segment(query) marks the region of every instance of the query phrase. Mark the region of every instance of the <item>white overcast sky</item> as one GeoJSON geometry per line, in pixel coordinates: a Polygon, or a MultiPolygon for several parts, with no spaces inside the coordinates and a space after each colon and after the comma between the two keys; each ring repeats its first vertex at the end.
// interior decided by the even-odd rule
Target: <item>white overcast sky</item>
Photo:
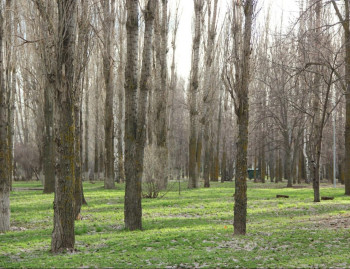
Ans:
{"type": "MultiPolygon", "coordinates": [[[[176,63],[178,74],[187,80],[188,79],[191,66],[191,56],[192,34],[193,4],[193,0],[170,0],[169,3],[169,8],[171,8],[171,13],[174,15],[176,3],[179,1],[180,9],[180,14],[181,14],[177,40],[176,63]]],[[[271,5],[271,24],[280,24],[283,13],[283,21],[286,26],[293,18],[298,17],[299,11],[298,0],[258,0],[259,5],[258,10],[261,10],[258,14],[258,23],[263,23],[269,5],[271,5]]],[[[228,4],[233,0],[219,0],[220,13],[219,16],[222,19],[225,15],[228,4]]]]}

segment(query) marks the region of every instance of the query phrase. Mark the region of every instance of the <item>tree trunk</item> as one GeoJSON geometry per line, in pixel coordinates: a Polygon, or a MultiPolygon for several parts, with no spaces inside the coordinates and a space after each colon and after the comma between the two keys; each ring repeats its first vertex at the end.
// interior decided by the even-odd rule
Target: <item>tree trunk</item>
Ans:
{"type": "Polygon", "coordinates": [[[241,71],[239,83],[239,88],[237,89],[238,101],[239,106],[236,109],[238,129],[237,154],[236,159],[236,169],[235,192],[234,217],[234,235],[246,235],[247,198],[247,184],[246,180],[247,176],[247,160],[248,138],[249,108],[249,104],[248,95],[249,91],[250,71],[251,40],[253,17],[253,13],[255,2],[254,0],[247,0],[244,4],[244,10],[245,20],[243,42],[242,52],[243,58],[241,64],[242,71],[241,71]]]}
{"type": "Polygon", "coordinates": [[[199,58],[199,54],[201,35],[201,13],[203,8],[204,2],[203,0],[194,0],[195,22],[195,33],[192,46],[192,55],[190,87],[189,99],[190,109],[190,126],[189,149],[189,175],[188,188],[198,188],[199,186],[198,179],[196,171],[197,167],[196,168],[197,136],[197,93],[199,84],[198,79],[199,58]]]}
{"type": "Polygon", "coordinates": [[[84,164],[85,180],[89,180],[89,84],[88,67],[86,71],[85,86],[85,114],[84,125],[85,129],[84,136],[84,164]]]}
{"type": "Polygon", "coordinates": [[[81,149],[81,139],[80,110],[81,105],[77,104],[74,107],[74,117],[75,129],[75,133],[74,137],[75,141],[74,153],[75,157],[75,164],[74,173],[75,177],[74,196],[75,203],[74,206],[74,213],[75,219],[78,219],[80,213],[83,200],[82,197],[83,197],[82,186],[82,174],[81,149]]]}
{"type": "Polygon", "coordinates": [[[114,172],[114,119],[113,114],[114,92],[113,75],[114,77],[113,66],[113,60],[111,47],[112,45],[112,36],[114,32],[115,22],[115,15],[113,11],[114,1],[110,4],[109,1],[103,1],[103,16],[104,14],[103,27],[104,38],[103,47],[103,70],[106,94],[105,103],[105,115],[104,119],[105,135],[104,145],[105,149],[105,162],[105,168],[104,189],[115,189],[114,172]]]}
{"type": "Polygon", "coordinates": [[[144,159],[144,150],[146,141],[147,131],[145,128],[146,123],[147,101],[148,94],[151,88],[150,79],[151,81],[152,57],[152,42],[153,38],[154,16],[154,12],[156,9],[156,0],[148,0],[144,13],[145,21],[144,44],[143,48],[142,63],[141,75],[140,84],[140,91],[138,99],[137,125],[136,144],[136,157],[135,166],[137,173],[138,182],[142,182],[144,159]]]}
{"type": "Polygon", "coordinates": [[[247,158],[248,136],[248,108],[248,92],[246,92],[245,99],[241,100],[240,104],[239,113],[237,113],[238,135],[237,147],[236,166],[235,194],[234,215],[234,234],[246,234],[246,226],[247,204],[247,185],[246,181],[247,173],[247,158]]]}
{"type": "Polygon", "coordinates": [[[345,75],[346,91],[345,95],[346,105],[345,130],[345,150],[344,171],[345,195],[350,195],[350,22],[349,1],[345,0],[343,1],[344,3],[345,17],[341,14],[337,3],[335,0],[331,0],[339,20],[342,25],[344,30],[345,64],[345,75]]]}
{"type": "Polygon", "coordinates": [[[227,171],[226,164],[227,160],[226,145],[226,136],[227,135],[223,134],[222,152],[221,167],[221,182],[223,183],[227,180],[227,171]]]}
{"type": "Polygon", "coordinates": [[[202,157],[203,139],[203,134],[201,130],[198,133],[196,149],[196,174],[198,178],[201,178],[202,170],[202,157]]]}
{"type": "MultiPolygon", "coordinates": [[[[119,83],[118,90],[118,105],[119,103],[118,112],[118,128],[117,126],[118,144],[117,148],[118,154],[118,172],[117,183],[121,183],[125,181],[124,164],[123,136],[123,126],[124,104],[124,89],[123,85],[124,79],[124,55],[125,51],[124,47],[125,27],[119,27],[119,54],[118,75],[118,79],[119,83]]],[[[125,22],[125,17],[126,11],[119,5],[120,16],[121,16],[119,24],[124,26],[125,22]]]]}
{"type": "Polygon", "coordinates": [[[280,178],[280,171],[279,167],[280,169],[279,158],[279,151],[277,151],[277,153],[275,155],[275,171],[276,175],[275,179],[275,183],[279,183],[278,182],[280,178]]]}
{"type": "Polygon", "coordinates": [[[287,179],[287,187],[292,187],[291,169],[291,149],[289,143],[289,137],[288,135],[284,137],[285,141],[285,145],[284,147],[285,151],[284,168],[284,178],[287,179]]]}
{"type": "Polygon", "coordinates": [[[6,101],[6,89],[4,84],[3,55],[3,43],[4,23],[2,15],[2,7],[0,4],[0,233],[3,233],[9,230],[10,226],[10,185],[9,178],[10,180],[9,172],[8,152],[7,129],[8,119],[7,115],[8,109],[8,104],[6,101]]]}
{"type": "Polygon", "coordinates": [[[255,149],[254,160],[254,169],[253,173],[254,183],[255,183],[259,182],[257,180],[257,156],[256,156],[257,154],[255,149]]]}
{"type": "MultiPolygon", "coordinates": [[[[207,27],[208,29],[208,33],[207,46],[205,52],[205,73],[204,82],[203,105],[203,110],[201,123],[204,136],[205,153],[204,162],[204,177],[205,187],[209,187],[209,163],[212,153],[210,150],[210,146],[211,142],[209,138],[210,121],[212,121],[212,117],[210,114],[212,111],[211,107],[213,106],[212,94],[213,90],[212,91],[210,83],[212,72],[212,66],[214,55],[214,45],[216,34],[216,24],[217,4],[218,0],[214,0],[214,6],[213,17],[211,10],[211,1],[209,1],[207,6],[208,10],[208,23],[207,27]]],[[[220,132],[221,122],[217,125],[220,132]]],[[[221,120],[220,112],[219,114],[219,122],[221,120]]],[[[220,100],[220,110],[221,108],[221,98],[220,100]]],[[[218,148],[217,150],[217,156],[219,153],[218,148]]],[[[218,161],[218,155],[217,158],[218,161]]]]}
{"type": "Polygon", "coordinates": [[[72,0],[63,0],[58,2],[58,39],[63,46],[58,47],[58,66],[57,74],[59,74],[56,92],[58,124],[57,135],[56,134],[58,163],[57,174],[57,180],[55,188],[54,213],[54,228],[52,234],[51,248],[54,253],[65,251],[73,251],[75,242],[74,223],[75,216],[74,210],[75,162],[74,150],[75,144],[75,126],[73,113],[74,105],[74,99],[72,101],[74,80],[74,66],[73,64],[74,54],[76,19],[76,1],[72,0]]]}
{"type": "Polygon", "coordinates": [[[13,14],[12,0],[6,0],[5,20],[6,30],[5,36],[6,62],[6,68],[5,72],[6,78],[6,82],[5,82],[7,94],[7,101],[8,103],[7,108],[8,112],[7,113],[8,121],[7,132],[8,146],[9,178],[10,187],[12,190],[13,170],[13,149],[14,145],[13,141],[14,131],[14,123],[15,95],[16,91],[15,70],[15,58],[14,47],[12,41],[12,36],[15,36],[16,28],[12,29],[13,23],[11,14],[13,14]]]}
{"type": "Polygon", "coordinates": [[[209,188],[210,186],[210,181],[209,177],[210,171],[210,161],[212,157],[212,152],[210,152],[210,148],[209,131],[209,124],[205,124],[204,127],[204,134],[205,146],[204,161],[203,174],[204,182],[204,186],[205,188],[209,188]]]}
{"type": "Polygon", "coordinates": [[[222,99],[222,92],[220,92],[219,105],[218,122],[217,129],[216,146],[214,161],[214,166],[215,170],[214,177],[214,181],[218,182],[219,178],[219,161],[220,143],[221,134],[222,122],[222,105],[221,107],[222,99]]]}
{"type": "Polygon", "coordinates": [[[54,78],[50,73],[45,80],[46,86],[44,92],[44,115],[45,127],[44,142],[43,161],[44,159],[43,167],[45,179],[44,182],[44,193],[50,193],[54,192],[55,188],[55,163],[54,156],[55,158],[54,149],[54,139],[53,135],[54,121],[54,110],[53,112],[54,106],[53,104],[54,100],[54,91],[56,82],[54,78]]]}
{"type": "MultiPolygon", "coordinates": [[[[94,180],[98,180],[99,178],[99,145],[98,141],[99,127],[99,101],[97,98],[96,103],[96,112],[95,125],[94,144],[94,180]]],[[[97,91],[96,94],[97,96],[97,91]]]]}
{"type": "MultiPolygon", "coordinates": [[[[264,183],[265,183],[266,170],[265,153],[265,149],[264,144],[263,144],[262,143],[261,150],[261,173],[260,171],[261,177],[261,182],[264,183]]],[[[264,143],[264,140],[263,142],[264,143]]]]}
{"type": "Polygon", "coordinates": [[[160,84],[155,89],[156,98],[155,115],[156,142],[155,157],[155,164],[157,167],[157,176],[159,181],[159,185],[161,189],[166,189],[168,180],[167,171],[168,173],[168,159],[167,136],[167,118],[166,113],[167,103],[167,51],[168,31],[167,10],[167,6],[168,0],[162,0],[162,11],[161,34],[161,44],[159,49],[160,56],[159,54],[160,71],[158,68],[157,72],[161,71],[160,72],[160,84]]]}
{"type": "Polygon", "coordinates": [[[142,217],[141,194],[141,178],[138,177],[135,165],[136,153],[137,114],[137,106],[138,56],[138,36],[139,32],[138,25],[138,0],[130,0],[126,2],[127,12],[127,21],[126,25],[127,33],[127,59],[125,73],[125,156],[125,171],[126,181],[125,192],[124,215],[125,228],[131,230],[138,230],[142,229],[142,217]]]}

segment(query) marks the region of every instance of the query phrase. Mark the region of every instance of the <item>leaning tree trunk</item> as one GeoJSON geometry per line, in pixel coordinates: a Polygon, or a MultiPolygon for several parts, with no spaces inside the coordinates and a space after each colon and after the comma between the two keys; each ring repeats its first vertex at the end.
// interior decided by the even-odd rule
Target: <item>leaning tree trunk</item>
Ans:
{"type": "Polygon", "coordinates": [[[75,242],[74,223],[75,218],[74,211],[75,161],[74,151],[75,143],[75,128],[73,112],[74,106],[73,94],[74,82],[74,66],[73,64],[74,54],[76,19],[76,0],[63,0],[58,2],[58,40],[59,40],[57,69],[58,79],[56,94],[56,103],[58,122],[57,120],[56,143],[58,164],[57,171],[57,179],[55,187],[54,212],[54,228],[52,234],[51,248],[54,253],[65,251],[73,251],[75,242]]]}
{"type": "Polygon", "coordinates": [[[8,231],[10,227],[10,181],[9,183],[10,175],[9,164],[8,160],[8,156],[7,125],[8,124],[7,111],[8,104],[6,101],[6,89],[4,84],[3,59],[3,26],[2,7],[0,4],[0,233],[8,231]]]}
{"type": "Polygon", "coordinates": [[[237,116],[238,130],[237,155],[236,160],[235,200],[234,209],[234,234],[239,235],[246,235],[247,198],[247,185],[246,181],[247,175],[247,159],[248,137],[249,107],[249,102],[248,98],[250,75],[251,38],[253,15],[253,11],[255,3],[255,0],[246,0],[244,6],[244,10],[245,20],[242,53],[243,58],[241,64],[241,74],[237,91],[238,103],[239,104],[235,111],[237,116]]]}
{"type": "Polygon", "coordinates": [[[126,2],[127,14],[127,20],[126,24],[127,34],[127,58],[125,72],[125,145],[125,173],[126,179],[124,209],[124,216],[125,228],[131,230],[138,230],[142,229],[142,217],[141,194],[141,178],[138,177],[135,165],[136,153],[137,114],[137,105],[138,57],[138,36],[139,32],[138,25],[138,0],[130,0],[126,2]]]}

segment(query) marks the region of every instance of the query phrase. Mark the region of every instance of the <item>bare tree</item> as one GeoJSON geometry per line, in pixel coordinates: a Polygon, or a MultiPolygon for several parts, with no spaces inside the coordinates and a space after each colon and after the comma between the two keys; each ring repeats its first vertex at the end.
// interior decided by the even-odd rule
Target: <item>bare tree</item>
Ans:
{"type": "Polygon", "coordinates": [[[249,107],[250,60],[251,56],[251,40],[254,10],[257,2],[256,0],[245,0],[243,4],[233,3],[232,29],[233,33],[233,49],[232,56],[235,68],[231,67],[229,72],[226,66],[226,80],[227,88],[230,92],[231,96],[234,101],[235,112],[237,117],[238,132],[237,143],[236,168],[235,185],[234,224],[234,234],[246,234],[247,200],[247,185],[246,181],[247,173],[247,159],[248,137],[249,107]],[[242,25],[242,11],[244,15],[244,28],[242,25]]]}
{"type": "Polygon", "coordinates": [[[102,23],[103,29],[103,47],[102,51],[103,63],[103,70],[105,86],[106,90],[105,107],[105,118],[104,116],[105,124],[105,166],[106,170],[105,177],[105,189],[111,189],[115,188],[114,177],[114,127],[113,110],[114,88],[114,75],[112,47],[112,42],[114,34],[115,22],[115,0],[109,1],[102,1],[103,15],[103,19],[102,23]]]}
{"type": "Polygon", "coordinates": [[[197,141],[197,116],[198,112],[197,105],[197,94],[199,83],[199,53],[201,37],[202,32],[201,29],[201,13],[203,9],[204,4],[204,0],[194,0],[195,22],[195,31],[193,39],[192,49],[192,53],[191,74],[189,95],[190,117],[190,126],[189,149],[189,175],[188,188],[198,188],[199,183],[198,180],[198,176],[196,170],[196,163],[197,141]]]}

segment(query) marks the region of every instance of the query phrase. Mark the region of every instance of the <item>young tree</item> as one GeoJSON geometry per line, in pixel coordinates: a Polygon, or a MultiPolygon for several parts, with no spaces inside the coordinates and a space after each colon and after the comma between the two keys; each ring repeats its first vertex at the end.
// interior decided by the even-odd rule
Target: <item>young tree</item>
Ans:
{"type": "Polygon", "coordinates": [[[234,234],[241,235],[246,234],[247,201],[247,185],[246,181],[247,175],[247,159],[248,137],[249,109],[249,94],[250,72],[251,44],[251,40],[254,10],[257,2],[256,0],[245,0],[241,6],[239,3],[233,3],[232,28],[233,39],[232,54],[234,69],[233,66],[226,68],[226,87],[229,91],[234,103],[235,111],[237,118],[238,132],[237,143],[236,166],[235,186],[234,223],[234,234]],[[242,24],[242,11],[244,15],[244,27],[242,24]]]}
{"type": "Polygon", "coordinates": [[[256,0],[246,0],[243,5],[245,20],[243,36],[242,58],[240,65],[239,77],[237,83],[237,87],[235,90],[237,97],[235,105],[235,110],[237,118],[238,130],[237,155],[236,160],[235,200],[234,211],[234,234],[246,234],[247,197],[246,191],[247,191],[246,179],[247,175],[247,157],[248,135],[249,110],[248,97],[250,77],[250,65],[251,43],[251,39],[254,8],[256,4],[256,0]]]}

